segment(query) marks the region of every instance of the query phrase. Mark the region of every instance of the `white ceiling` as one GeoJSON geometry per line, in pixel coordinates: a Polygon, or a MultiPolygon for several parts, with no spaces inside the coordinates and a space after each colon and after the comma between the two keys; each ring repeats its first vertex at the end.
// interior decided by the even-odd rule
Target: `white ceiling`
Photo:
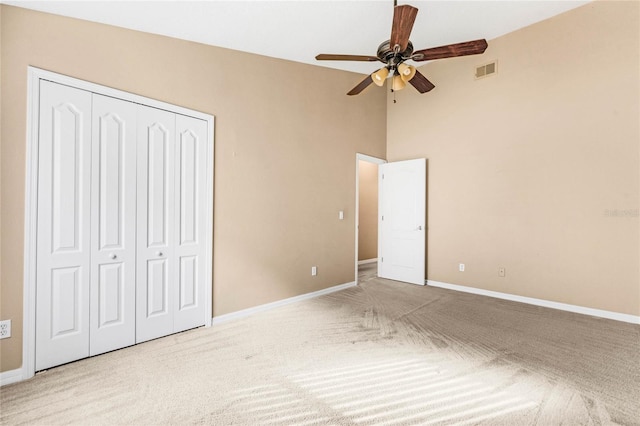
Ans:
{"type": "MultiPolygon", "coordinates": [[[[188,40],[243,51],[300,62],[369,74],[376,68],[375,64],[357,62],[315,61],[315,55],[321,53],[375,55],[378,45],[389,38],[393,13],[393,0],[370,0],[276,1],[270,0],[242,1],[1,1],[6,4],[188,40]]],[[[536,1],[467,1],[399,0],[398,4],[410,4],[420,9],[410,38],[416,50],[480,38],[491,39],[582,5],[589,2],[584,0],[536,1]]]]}

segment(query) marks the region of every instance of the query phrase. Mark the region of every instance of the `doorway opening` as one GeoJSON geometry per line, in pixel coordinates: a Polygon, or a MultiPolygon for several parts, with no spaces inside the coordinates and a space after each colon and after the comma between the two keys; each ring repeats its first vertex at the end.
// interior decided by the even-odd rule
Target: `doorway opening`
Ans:
{"type": "Polygon", "coordinates": [[[355,280],[358,284],[359,276],[359,268],[377,267],[378,257],[378,166],[387,162],[385,160],[363,154],[356,154],[356,198],[355,221],[355,280]]]}

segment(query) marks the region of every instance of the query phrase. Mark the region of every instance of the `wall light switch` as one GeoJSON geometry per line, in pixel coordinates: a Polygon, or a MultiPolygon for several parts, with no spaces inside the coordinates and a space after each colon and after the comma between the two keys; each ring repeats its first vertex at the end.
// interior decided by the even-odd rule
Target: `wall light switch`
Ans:
{"type": "Polygon", "coordinates": [[[459,270],[460,272],[464,272],[465,270],[465,264],[461,263],[459,265],[459,270]]]}
{"type": "Polygon", "coordinates": [[[317,268],[316,266],[312,266],[311,271],[311,275],[313,276],[317,276],[317,268]]]}
{"type": "Polygon", "coordinates": [[[339,220],[343,220],[344,218],[344,213],[343,211],[339,211],[339,220]]]}

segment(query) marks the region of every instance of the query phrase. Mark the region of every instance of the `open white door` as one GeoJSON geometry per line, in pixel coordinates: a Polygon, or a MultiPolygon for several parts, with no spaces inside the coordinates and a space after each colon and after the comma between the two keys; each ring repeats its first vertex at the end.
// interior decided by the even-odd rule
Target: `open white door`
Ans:
{"type": "Polygon", "coordinates": [[[378,277],[385,278],[421,285],[425,285],[425,255],[426,187],[426,159],[421,159],[410,160],[383,164],[379,166],[379,192],[378,277]]]}

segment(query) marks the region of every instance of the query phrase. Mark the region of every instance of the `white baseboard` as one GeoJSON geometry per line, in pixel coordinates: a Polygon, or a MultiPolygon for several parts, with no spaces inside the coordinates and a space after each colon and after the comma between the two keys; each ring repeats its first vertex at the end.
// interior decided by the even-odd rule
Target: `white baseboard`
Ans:
{"type": "Polygon", "coordinates": [[[3,386],[18,382],[23,380],[23,372],[21,368],[17,369],[11,370],[0,373],[0,386],[3,386]]]}
{"type": "Polygon", "coordinates": [[[358,261],[358,265],[368,264],[372,263],[376,263],[377,262],[377,258],[373,258],[371,259],[367,259],[358,261]]]}
{"type": "Polygon", "coordinates": [[[238,311],[213,317],[212,321],[212,325],[214,325],[233,320],[250,316],[257,313],[262,312],[301,301],[310,299],[356,286],[356,282],[354,281],[313,292],[269,303],[238,311]]]}
{"type": "Polygon", "coordinates": [[[609,311],[591,308],[568,304],[521,296],[470,287],[429,280],[427,280],[427,285],[463,292],[481,295],[506,300],[518,302],[555,309],[581,314],[587,315],[640,325],[640,316],[625,314],[609,311]]]}

